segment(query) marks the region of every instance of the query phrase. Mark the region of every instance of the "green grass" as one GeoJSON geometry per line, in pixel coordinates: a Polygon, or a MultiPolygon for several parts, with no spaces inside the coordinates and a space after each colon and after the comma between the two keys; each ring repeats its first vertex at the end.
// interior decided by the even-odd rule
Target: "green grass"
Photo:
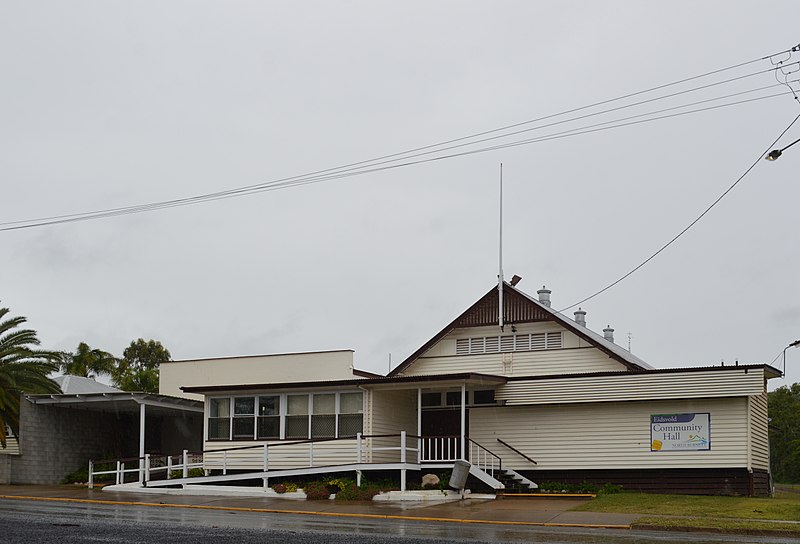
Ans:
{"type": "Polygon", "coordinates": [[[734,497],[651,494],[626,492],[612,495],[602,495],[574,509],[580,511],[608,512],[651,515],[649,516],[685,516],[695,518],[715,518],[759,520],[779,520],[800,521],[800,493],[779,493],[776,497],[768,498],[734,497]]]}
{"type": "Polygon", "coordinates": [[[646,517],[638,519],[633,525],[633,529],[637,527],[682,530],[691,529],[708,530],[716,532],[745,533],[775,533],[795,536],[800,534],[800,527],[796,524],[762,521],[747,521],[718,518],[681,518],[646,517]]]}

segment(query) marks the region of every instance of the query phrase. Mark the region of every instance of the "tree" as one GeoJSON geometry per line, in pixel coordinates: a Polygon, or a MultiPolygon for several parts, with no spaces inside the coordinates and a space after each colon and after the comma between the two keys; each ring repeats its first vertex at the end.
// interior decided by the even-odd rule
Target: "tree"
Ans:
{"type": "Polygon", "coordinates": [[[114,386],[126,391],[140,391],[154,393],[158,393],[159,379],[158,369],[160,364],[171,359],[170,353],[159,341],[153,340],[146,341],[141,338],[133,342],[125,349],[116,369],[112,374],[114,386]]]}
{"type": "Polygon", "coordinates": [[[58,354],[40,350],[36,348],[40,343],[34,330],[18,328],[27,321],[25,317],[7,317],[9,308],[0,308],[0,446],[6,448],[6,424],[10,427],[13,433],[17,434],[19,430],[19,407],[20,397],[22,393],[41,394],[56,394],[61,392],[59,386],[47,377],[58,369],[58,354]]]}
{"type": "Polygon", "coordinates": [[[773,477],[776,481],[784,483],[795,483],[800,482],[800,383],[796,383],[789,386],[782,386],[769,394],[770,442],[771,466],[773,477]]]}
{"type": "Polygon", "coordinates": [[[88,344],[81,342],[74,353],[70,352],[64,352],[60,354],[60,370],[65,374],[80,376],[88,378],[94,378],[102,374],[112,375],[117,363],[117,359],[110,353],[97,349],[92,349],[88,344]]]}

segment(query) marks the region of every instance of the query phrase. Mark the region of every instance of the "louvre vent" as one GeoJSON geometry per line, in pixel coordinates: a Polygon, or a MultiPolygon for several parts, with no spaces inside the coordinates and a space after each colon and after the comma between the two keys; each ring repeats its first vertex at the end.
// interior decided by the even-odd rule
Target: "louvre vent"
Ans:
{"type": "Polygon", "coordinates": [[[491,353],[505,353],[517,351],[536,351],[550,349],[560,349],[562,345],[562,332],[548,332],[546,333],[518,334],[498,336],[463,338],[456,340],[456,355],[463,355],[491,353]]]}

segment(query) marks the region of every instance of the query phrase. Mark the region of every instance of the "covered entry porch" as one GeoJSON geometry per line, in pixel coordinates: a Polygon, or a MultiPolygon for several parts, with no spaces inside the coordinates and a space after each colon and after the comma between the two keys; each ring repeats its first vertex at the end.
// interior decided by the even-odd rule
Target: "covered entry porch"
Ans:
{"type": "Polygon", "coordinates": [[[418,441],[418,463],[434,468],[451,467],[455,461],[476,459],[480,446],[469,440],[470,411],[486,407],[497,406],[494,393],[496,387],[506,382],[506,377],[472,373],[454,375],[402,377],[363,385],[363,389],[369,392],[369,407],[364,407],[369,421],[368,429],[375,433],[403,431],[418,441]]]}

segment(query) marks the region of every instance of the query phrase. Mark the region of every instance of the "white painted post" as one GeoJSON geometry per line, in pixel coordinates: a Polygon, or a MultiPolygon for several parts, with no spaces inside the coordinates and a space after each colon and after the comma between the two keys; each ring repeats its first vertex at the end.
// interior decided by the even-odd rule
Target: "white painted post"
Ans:
{"type": "Polygon", "coordinates": [[[144,479],[143,483],[146,487],[146,483],[150,480],[150,454],[145,454],[144,467],[144,479]]]}
{"type": "MultiPolygon", "coordinates": [[[[265,443],[263,446],[263,469],[266,474],[269,466],[269,455],[268,444],[265,443]]],[[[264,476],[262,479],[263,488],[265,492],[269,489],[268,477],[264,476]]]]}
{"type": "Polygon", "coordinates": [[[358,432],[356,436],[356,442],[357,440],[356,446],[357,460],[357,464],[361,464],[362,462],[362,453],[363,455],[362,447],[362,433],[358,432]]]}
{"type": "Polygon", "coordinates": [[[183,450],[182,454],[183,468],[183,478],[187,478],[188,476],[188,450],[183,450]]]}
{"type": "Polygon", "coordinates": [[[143,483],[144,479],[144,463],[143,458],[145,454],[145,436],[146,414],[145,412],[146,408],[145,404],[140,404],[140,412],[139,457],[139,484],[143,483]]]}
{"type": "Polygon", "coordinates": [[[418,388],[417,393],[417,430],[418,442],[417,463],[419,464],[424,458],[422,450],[423,445],[422,432],[422,388],[418,388]]]}
{"type": "Polygon", "coordinates": [[[227,451],[224,451],[223,454],[223,475],[226,475],[227,473],[227,451]]]}
{"type": "Polygon", "coordinates": [[[166,475],[166,479],[170,479],[171,478],[172,466],[172,457],[171,455],[167,455],[167,464],[166,475]]]}
{"type": "Polygon", "coordinates": [[[407,471],[405,467],[406,459],[406,433],[403,429],[400,436],[400,449],[401,473],[401,491],[404,492],[406,491],[406,483],[407,471]]]}
{"type": "MultiPolygon", "coordinates": [[[[466,384],[464,383],[461,387],[461,459],[466,461],[466,456],[465,447],[466,441],[465,437],[466,429],[466,384]]],[[[501,317],[502,315],[502,306],[501,308],[501,317]]],[[[501,305],[502,303],[502,297],[501,299],[501,305]]]]}
{"type": "Polygon", "coordinates": [[[89,489],[93,489],[93,461],[89,459],[88,476],[88,487],[89,489]]]}
{"type": "Polygon", "coordinates": [[[120,484],[124,481],[122,472],[121,471],[122,462],[117,460],[116,484],[120,484]]]}

